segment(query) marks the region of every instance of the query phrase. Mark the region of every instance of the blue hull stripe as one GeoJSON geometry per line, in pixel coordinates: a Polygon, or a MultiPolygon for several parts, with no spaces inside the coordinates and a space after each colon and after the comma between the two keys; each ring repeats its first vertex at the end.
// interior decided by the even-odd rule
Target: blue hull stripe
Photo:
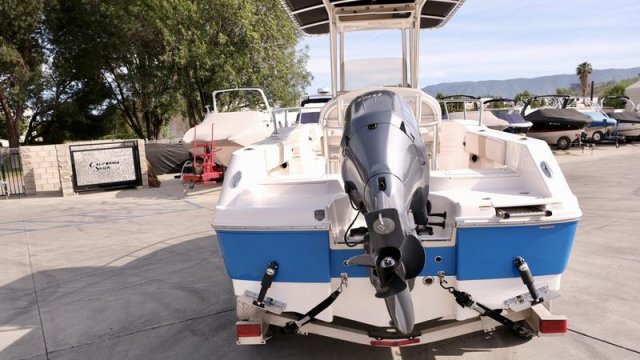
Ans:
{"type": "Polygon", "coordinates": [[[515,257],[520,256],[524,257],[534,275],[544,275],[559,274],[564,271],[568,262],[573,240],[578,222],[562,223],[563,224],[480,228],[460,228],[457,232],[457,280],[491,279],[499,278],[520,277],[512,261],[515,257]]]}
{"type": "MultiPolygon", "coordinates": [[[[517,256],[523,256],[529,264],[534,275],[562,274],[567,265],[576,229],[577,222],[541,226],[537,225],[482,228],[461,228],[457,230],[457,247],[431,247],[425,249],[426,261],[421,276],[434,276],[441,271],[450,276],[457,276],[458,280],[469,280],[520,277],[511,261],[517,256]]],[[[309,282],[322,283],[346,273],[351,277],[368,277],[368,270],[360,267],[347,267],[343,265],[344,260],[363,253],[362,249],[329,250],[329,234],[323,231],[217,231],[218,237],[228,274],[234,279],[260,281],[267,264],[271,261],[278,261],[280,268],[274,280],[284,282],[309,282]]]]}
{"type": "Polygon", "coordinates": [[[218,231],[217,233],[227,270],[232,279],[251,280],[261,280],[264,272],[269,262],[278,261],[279,269],[273,281],[290,282],[329,282],[331,277],[329,266],[329,245],[328,231],[293,231],[261,232],[239,231],[218,231]]]}

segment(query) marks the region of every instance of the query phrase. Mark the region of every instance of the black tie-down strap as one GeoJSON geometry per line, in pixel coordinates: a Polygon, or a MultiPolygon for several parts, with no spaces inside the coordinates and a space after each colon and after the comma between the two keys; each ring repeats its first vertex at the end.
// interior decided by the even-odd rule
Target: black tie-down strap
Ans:
{"type": "Polygon", "coordinates": [[[456,302],[463,308],[468,307],[478,312],[482,316],[487,316],[505,326],[515,335],[521,338],[529,339],[534,335],[532,330],[523,324],[515,322],[502,315],[500,311],[493,310],[482,304],[475,301],[469,293],[457,290],[453,287],[449,286],[445,286],[447,280],[444,280],[444,276],[440,276],[440,285],[455,297],[456,302]]]}
{"type": "Polygon", "coordinates": [[[281,332],[285,334],[289,334],[297,332],[300,328],[315,318],[319,314],[333,304],[333,303],[338,297],[341,294],[343,285],[345,284],[345,279],[343,278],[340,286],[321,302],[305,314],[304,314],[302,318],[296,321],[290,321],[282,328],[281,332]]]}

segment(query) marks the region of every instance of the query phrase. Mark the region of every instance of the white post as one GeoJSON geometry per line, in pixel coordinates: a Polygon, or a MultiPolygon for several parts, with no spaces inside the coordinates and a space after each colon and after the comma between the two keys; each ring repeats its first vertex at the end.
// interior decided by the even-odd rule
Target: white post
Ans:
{"type": "Polygon", "coordinates": [[[401,29],[402,39],[402,84],[403,88],[408,86],[407,65],[407,44],[406,29],[401,29]]]}
{"type": "Polygon", "coordinates": [[[339,52],[340,74],[340,80],[339,85],[340,91],[345,91],[345,83],[344,52],[344,32],[340,32],[339,35],[339,52]]]}

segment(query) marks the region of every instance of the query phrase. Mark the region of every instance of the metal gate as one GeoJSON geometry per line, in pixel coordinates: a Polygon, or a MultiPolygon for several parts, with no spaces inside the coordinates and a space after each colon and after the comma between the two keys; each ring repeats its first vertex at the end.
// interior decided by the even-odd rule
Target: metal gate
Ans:
{"type": "Polygon", "coordinates": [[[23,175],[22,163],[20,155],[20,150],[16,148],[0,148],[0,196],[7,198],[12,195],[21,195],[25,194],[23,175]]]}

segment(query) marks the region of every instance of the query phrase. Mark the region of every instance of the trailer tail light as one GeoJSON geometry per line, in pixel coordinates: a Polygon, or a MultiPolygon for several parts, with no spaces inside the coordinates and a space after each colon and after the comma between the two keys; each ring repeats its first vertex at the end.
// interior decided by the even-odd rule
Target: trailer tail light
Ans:
{"type": "Polygon", "coordinates": [[[568,328],[568,324],[567,319],[541,319],[539,322],[539,329],[540,333],[545,334],[563,334],[567,332],[568,328]]]}
{"type": "Polygon", "coordinates": [[[369,343],[373,346],[386,347],[397,347],[402,346],[419,343],[420,342],[420,338],[412,338],[414,339],[409,339],[396,341],[380,340],[373,340],[369,343]]]}
{"type": "Polygon", "coordinates": [[[544,304],[540,303],[531,307],[532,312],[532,316],[530,320],[530,325],[537,331],[539,335],[563,335],[567,333],[568,329],[568,321],[566,316],[562,315],[552,314],[544,304]]]}
{"type": "Polygon", "coordinates": [[[248,321],[238,321],[236,323],[237,345],[258,344],[264,344],[265,341],[262,335],[262,325],[260,322],[248,321]]]}

